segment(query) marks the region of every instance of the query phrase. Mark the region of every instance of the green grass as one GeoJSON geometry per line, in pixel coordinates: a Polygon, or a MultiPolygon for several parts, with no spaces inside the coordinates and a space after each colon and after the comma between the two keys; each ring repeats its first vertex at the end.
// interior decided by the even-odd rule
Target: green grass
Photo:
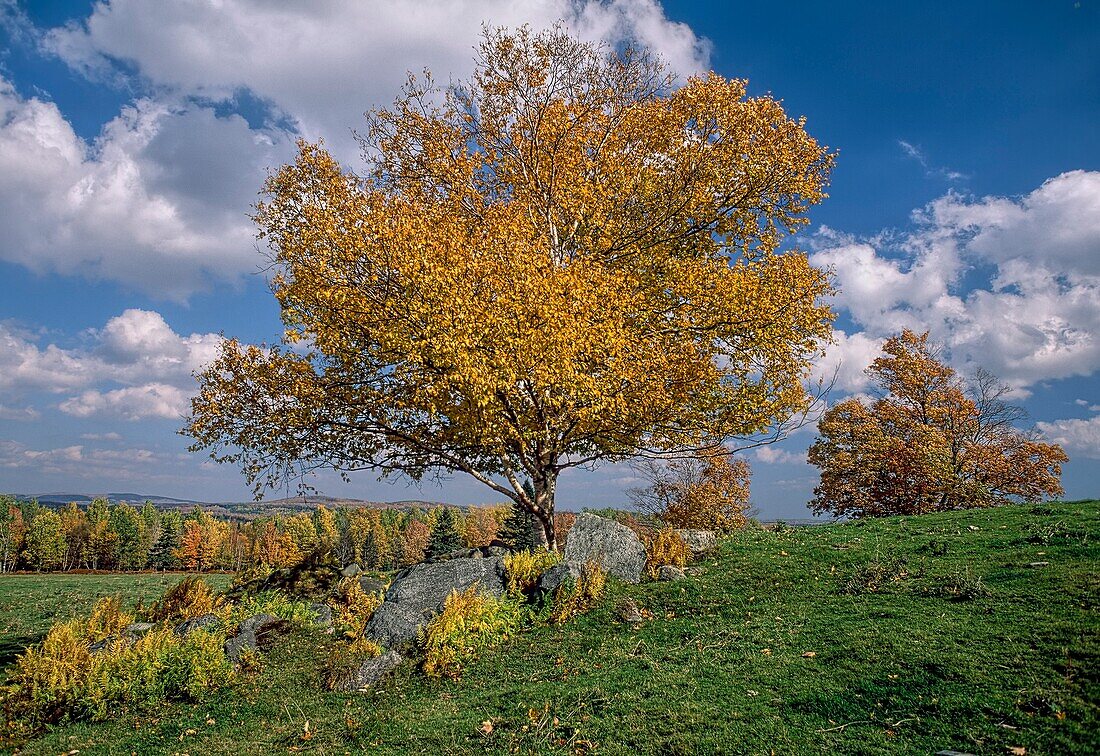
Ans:
{"type": "MultiPolygon", "coordinates": [[[[8,666],[24,648],[44,637],[52,623],[88,613],[99,597],[118,594],[128,606],[142,600],[147,604],[161,595],[166,588],[180,581],[185,576],[180,573],[146,573],[74,574],[0,574],[0,668],[8,666]]],[[[203,576],[213,587],[222,588],[230,582],[232,576],[221,574],[203,576]]]]}
{"type": "Polygon", "coordinates": [[[600,754],[932,753],[945,748],[977,754],[1001,754],[1022,746],[1029,755],[1100,752],[1100,623],[1098,619],[1100,502],[1091,501],[742,533],[728,540],[701,576],[685,582],[613,587],[601,608],[565,627],[535,629],[469,667],[460,682],[429,681],[410,668],[369,694],[342,695],[323,692],[317,672],[332,639],[306,630],[292,635],[269,654],[261,672],[201,704],[165,706],[151,712],[123,712],[111,723],[64,725],[23,748],[24,754],[167,753],[569,753],[593,749],[600,754]],[[615,620],[615,603],[628,596],[657,616],[637,628],[615,620]],[[882,565],[875,592],[868,565],[882,565]]]}

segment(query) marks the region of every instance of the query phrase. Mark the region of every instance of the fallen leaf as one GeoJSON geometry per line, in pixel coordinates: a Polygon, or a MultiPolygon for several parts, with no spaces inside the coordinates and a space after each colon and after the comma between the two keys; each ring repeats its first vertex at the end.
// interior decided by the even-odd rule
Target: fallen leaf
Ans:
{"type": "Polygon", "coordinates": [[[765,649],[761,649],[761,653],[766,656],[770,656],[772,652],[770,648],[763,648],[765,649]]]}
{"type": "Polygon", "coordinates": [[[816,656],[816,652],[812,651],[806,651],[808,652],[804,652],[801,656],[804,658],[813,658],[816,656]]]}
{"type": "Polygon", "coordinates": [[[486,720],[482,722],[479,731],[486,735],[492,734],[493,729],[493,725],[490,720],[486,720]]]}
{"type": "Polygon", "coordinates": [[[1024,756],[1027,752],[1026,747],[1020,746],[1013,747],[1007,747],[1007,753],[1011,754],[1011,756],[1024,756]]]}

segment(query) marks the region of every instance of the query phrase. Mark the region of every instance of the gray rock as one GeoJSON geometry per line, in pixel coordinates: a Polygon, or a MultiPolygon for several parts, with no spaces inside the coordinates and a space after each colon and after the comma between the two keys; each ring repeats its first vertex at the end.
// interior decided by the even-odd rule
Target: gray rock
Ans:
{"type": "Polygon", "coordinates": [[[676,581],[686,579],[685,571],[679,567],[672,565],[665,565],[658,568],[657,577],[657,581],[676,581]]]}
{"type": "Polygon", "coordinates": [[[139,622],[134,622],[127,626],[124,630],[125,633],[135,635],[142,635],[153,629],[154,625],[153,623],[139,622]]]}
{"type": "Polygon", "coordinates": [[[373,686],[403,662],[404,658],[395,650],[391,649],[377,657],[363,662],[347,682],[337,686],[336,690],[351,692],[366,690],[373,686]]]}
{"type": "Polygon", "coordinates": [[[289,623],[273,615],[264,613],[248,618],[241,623],[237,635],[227,640],[224,646],[226,656],[233,662],[239,661],[245,650],[260,650],[275,635],[288,629],[289,623]]]}
{"type": "Polygon", "coordinates": [[[585,513],[578,516],[566,539],[564,557],[566,561],[582,564],[591,561],[596,561],[607,574],[629,583],[639,583],[646,560],[645,546],[629,528],[610,519],[585,513]]]}
{"type": "Polygon", "coordinates": [[[93,656],[109,648],[113,648],[120,645],[128,647],[132,645],[136,639],[133,635],[111,635],[93,644],[89,645],[88,650],[93,656]]]}
{"type": "Polygon", "coordinates": [[[359,583],[362,590],[368,593],[377,593],[386,589],[387,585],[384,581],[377,578],[370,577],[366,575],[359,575],[359,583]]]}
{"type": "Polygon", "coordinates": [[[624,599],[616,608],[616,615],[622,621],[632,623],[640,623],[644,621],[644,617],[636,603],[630,599],[624,599]]]}
{"type": "Polygon", "coordinates": [[[220,618],[216,615],[211,613],[199,616],[179,623],[175,628],[175,633],[181,637],[185,637],[195,631],[200,629],[210,631],[216,628],[221,622],[220,618]]]}
{"type": "Polygon", "coordinates": [[[446,598],[453,591],[462,592],[477,582],[480,592],[499,597],[505,590],[503,561],[498,557],[484,558],[457,558],[444,561],[417,564],[397,574],[386,593],[382,604],[371,617],[365,629],[366,637],[385,647],[397,647],[415,638],[418,629],[443,608],[446,598]]]}
{"type": "Polygon", "coordinates": [[[686,576],[699,576],[704,574],[704,569],[700,567],[696,566],[689,566],[684,568],[684,572],[686,576]]]}
{"type": "Polygon", "coordinates": [[[581,566],[571,562],[561,562],[546,569],[541,575],[537,583],[537,590],[539,594],[552,595],[568,580],[577,580],[581,575],[581,566]]]}
{"type": "Polygon", "coordinates": [[[465,548],[460,549],[440,555],[431,560],[434,562],[446,561],[460,559],[480,559],[485,556],[480,548],[465,548]]]}
{"type": "Polygon", "coordinates": [[[510,550],[504,546],[491,545],[485,548],[486,555],[492,557],[502,557],[510,553],[510,550]]]}
{"type": "Polygon", "coordinates": [[[717,547],[717,538],[715,533],[709,530],[695,529],[677,529],[675,532],[684,540],[691,552],[693,559],[715,551],[717,547]]]}
{"type": "Polygon", "coordinates": [[[333,625],[333,610],[331,606],[321,603],[314,603],[310,605],[310,610],[313,615],[313,624],[322,628],[331,628],[333,625]]]}
{"type": "Polygon", "coordinates": [[[361,567],[356,563],[353,562],[345,566],[341,571],[341,575],[344,577],[352,577],[360,575],[363,571],[361,567]]]}

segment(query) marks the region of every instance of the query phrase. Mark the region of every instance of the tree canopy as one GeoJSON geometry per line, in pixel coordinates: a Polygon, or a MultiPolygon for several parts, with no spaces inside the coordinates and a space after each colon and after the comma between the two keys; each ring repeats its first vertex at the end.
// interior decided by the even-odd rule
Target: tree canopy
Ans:
{"type": "Polygon", "coordinates": [[[341,167],[321,144],[301,143],[297,159],[271,176],[255,218],[272,253],[273,287],[286,326],[284,347],[245,346],[228,339],[218,360],[203,373],[186,432],[217,460],[239,464],[257,490],[316,468],[403,473],[415,479],[431,473],[466,472],[537,517],[552,545],[555,490],[562,470],[654,451],[708,448],[725,440],[776,433],[809,404],[804,384],[810,362],[830,334],[829,279],[799,252],[779,252],[780,240],[806,222],[805,211],[821,200],[834,157],[770,96],[748,97],[745,82],[707,73],[678,86],[661,62],[645,51],[610,51],[575,40],[560,29],[540,32],[486,31],[470,81],[441,90],[429,78],[412,78],[392,108],[370,113],[361,140],[370,171],[361,176],[341,167]]]}
{"type": "Polygon", "coordinates": [[[873,404],[853,397],[827,410],[819,423],[819,436],[809,451],[809,462],[821,469],[821,480],[810,506],[814,511],[851,516],[910,514],[994,505],[1061,494],[1061,464],[1069,459],[1058,445],[1043,442],[1035,432],[1014,427],[1027,416],[1022,409],[1004,401],[1009,390],[983,369],[970,384],[939,359],[938,349],[928,341],[929,333],[918,335],[908,330],[884,342],[883,356],[875,360],[867,371],[882,394],[873,404]]]}

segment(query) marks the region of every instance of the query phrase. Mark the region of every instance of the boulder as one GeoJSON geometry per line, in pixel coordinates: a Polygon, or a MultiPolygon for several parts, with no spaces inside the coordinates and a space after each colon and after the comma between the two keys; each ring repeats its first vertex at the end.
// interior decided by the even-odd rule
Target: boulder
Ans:
{"type": "Polygon", "coordinates": [[[342,577],[352,577],[360,575],[363,571],[358,563],[352,562],[342,568],[341,573],[342,577]]]}
{"type": "Polygon", "coordinates": [[[682,568],[672,565],[665,565],[658,568],[656,579],[659,581],[673,581],[682,580],[686,577],[685,572],[682,568]]]}
{"type": "Polygon", "coordinates": [[[630,599],[625,599],[617,605],[615,613],[617,618],[622,621],[634,624],[643,622],[645,618],[636,603],[630,599]]]}
{"type": "Polygon", "coordinates": [[[381,604],[367,623],[365,634],[369,639],[385,647],[397,647],[415,638],[419,628],[442,610],[447,597],[453,591],[464,591],[476,583],[482,593],[501,596],[505,590],[505,573],[502,559],[498,557],[454,558],[443,561],[417,564],[402,571],[395,576],[381,604]]]}
{"type": "Polygon", "coordinates": [[[591,561],[597,562],[606,573],[628,583],[639,583],[646,561],[646,553],[644,545],[631,529],[610,519],[585,513],[578,516],[566,539],[564,554],[565,561],[581,564],[591,561]]]}
{"type": "Polygon", "coordinates": [[[698,558],[717,549],[717,538],[715,533],[709,530],[695,529],[677,529],[676,532],[686,544],[690,550],[693,558],[698,558]]]}
{"type": "Polygon", "coordinates": [[[233,662],[239,661],[243,653],[247,650],[263,650],[270,646],[271,641],[278,635],[285,633],[289,628],[289,623],[273,615],[264,613],[250,617],[241,622],[237,635],[227,640],[224,647],[226,655],[233,662]]]}
{"type": "Polygon", "coordinates": [[[333,689],[348,692],[353,692],[365,690],[375,685],[385,676],[402,663],[404,659],[396,650],[390,649],[378,657],[364,661],[347,680],[333,689]]]}
{"type": "Polygon", "coordinates": [[[310,605],[310,610],[313,616],[313,624],[319,627],[331,630],[333,626],[333,608],[327,604],[319,603],[314,603],[310,605]]]}
{"type": "Polygon", "coordinates": [[[125,633],[133,635],[143,635],[154,628],[154,624],[146,622],[134,622],[127,626],[124,630],[125,633]]]}
{"type": "Polygon", "coordinates": [[[386,589],[387,583],[383,580],[365,575],[360,575],[358,579],[360,586],[365,593],[377,593],[386,589]]]}
{"type": "Polygon", "coordinates": [[[577,580],[581,575],[581,566],[571,562],[560,562],[546,569],[539,578],[537,584],[537,592],[541,595],[553,595],[568,579],[577,580]]]}
{"type": "Polygon", "coordinates": [[[699,576],[704,574],[704,569],[700,567],[696,566],[689,566],[684,568],[684,572],[686,576],[699,576]]]}
{"type": "Polygon", "coordinates": [[[181,637],[185,637],[195,631],[200,629],[209,631],[214,629],[221,623],[221,619],[215,614],[209,613],[181,622],[175,626],[175,633],[181,637]]]}

